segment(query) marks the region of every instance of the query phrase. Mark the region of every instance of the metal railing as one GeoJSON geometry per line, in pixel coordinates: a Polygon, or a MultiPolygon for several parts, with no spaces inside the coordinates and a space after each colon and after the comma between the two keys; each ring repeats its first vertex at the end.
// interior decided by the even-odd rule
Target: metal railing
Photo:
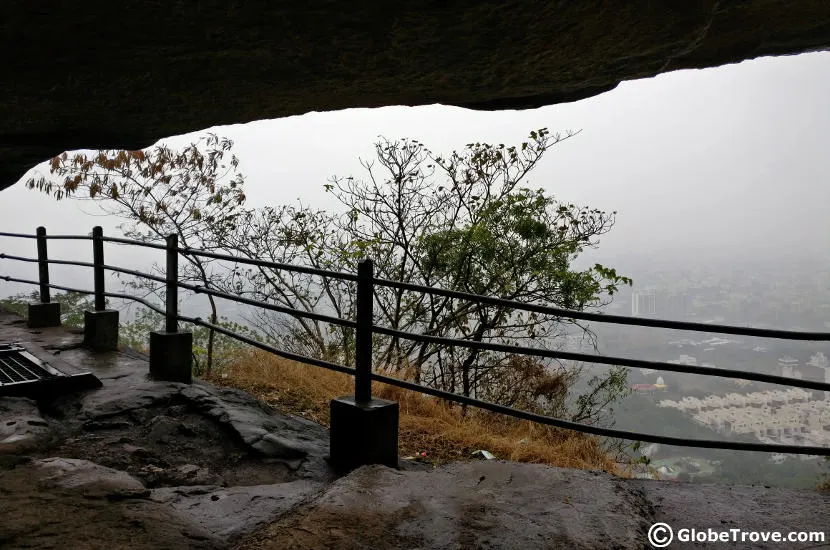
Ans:
{"type": "Polygon", "coordinates": [[[830,456],[830,447],[686,438],[648,434],[589,425],[543,415],[434,388],[374,372],[372,368],[372,340],[374,333],[444,346],[455,346],[540,357],[740,379],[830,392],[830,383],[746,371],[552,350],[418,334],[375,325],[373,319],[374,289],[378,286],[425,293],[564,318],[626,325],[804,341],[830,341],[830,333],[776,330],[713,324],[637,318],[563,309],[377,278],[373,274],[372,260],[359,261],[357,273],[340,272],[252,259],[232,255],[178,247],[177,235],[170,235],[164,244],[150,243],[128,239],[104,236],[101,227],[94,228],[91,235],[47,235],[45,228],[39,227],[35,235],[0,232],[0,237],[36,239],[38,255],[32,258],[0,253],[0,259],[38,263],[39,280],[35,281],[8,276],[0,276],[2,280],[39,286],[41,302],[49,302],[51,289],[95,295],[95,310],[104,309],[105,297],[124,299],[140,303],[165,317],[165,327],[168,332],[176,332],[180,320],[205,327],[249,345],[285,358],[355,376],[355,401],[364,402],[371,400],[373,381],[537,423],[599,436],[678,446],[830,456]],[[178,259],[180,255],[202,257],[339,279],[356,283],[356,318],[352,320],[280,306],[178,281],[178,259]],[[179,288],[281,313],[335,324],[355,329],[355,368],[282,350],[199,318],[181,315],[178,310],[178,292],[179,288]],[[105,264],[103,246],[105,242],[164,250],[166,254],[166,272],[165,277],[105,264]],[[119,272],[164,283],[166,288],[166,306],[164,310],[137,296],[105,291],[105,271],[119,272]],[[46,242],[50,239],[93,240],[93,263],[48,259],[46,242]],[[79,289],[49,283],[49,264],[91,267],[94,271],[94,290],[79,289]]]}

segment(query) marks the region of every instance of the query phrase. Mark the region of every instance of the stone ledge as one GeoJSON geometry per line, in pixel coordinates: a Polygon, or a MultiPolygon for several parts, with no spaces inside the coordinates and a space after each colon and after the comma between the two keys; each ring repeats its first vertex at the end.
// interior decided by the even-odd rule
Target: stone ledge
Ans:
{"type": "Polygon", "coordinates": [[[268,541],[262,548],[276,549],[285,547],[310,548],[421,548],[444,549],[467,548],[557,548],[614,549],[643,548],[652,518],[651,506],[640,491],[630,488],[621,480],[605,474],[528,464],[488,461],[446,465],[429,472],[403,472],[379,466],[362,467],[334,483],[312,504],[270,526],[259,537],[268,541]]]}

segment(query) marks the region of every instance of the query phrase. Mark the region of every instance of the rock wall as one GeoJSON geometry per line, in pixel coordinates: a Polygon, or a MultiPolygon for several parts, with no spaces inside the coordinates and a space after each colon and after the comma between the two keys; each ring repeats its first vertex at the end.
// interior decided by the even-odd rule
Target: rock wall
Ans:
{"type": "Polygon", "coordinates": [[[142,148],[160,138],[221,124],[238,123],[332,109],[440,103],[483,109],[529,108],[584,98],[610,90],[620,82],[683,68],[714,66],[764,55],[791,54],[830,47],[830,11],[825,0],[716,1],[712,0],[611,2],[596,0],[454,2],[350,3],[347,8],[332,0],[305,3],[258,0],[206,0],[198,3],[125,1],[114,7],[109,1],[91,0],[82,5],[9,0],[0,23],[0,46],[5,53],[3,77],[0,88],[0,190],[13,183],[30,167],[64,150],[83,148],[142,148]]]}

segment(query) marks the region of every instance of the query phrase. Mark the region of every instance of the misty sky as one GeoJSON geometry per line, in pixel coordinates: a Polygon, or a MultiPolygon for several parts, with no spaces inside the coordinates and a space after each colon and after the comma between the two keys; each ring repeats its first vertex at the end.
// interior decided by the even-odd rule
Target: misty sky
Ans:
{"type": "MultiPolygon", "coordinates": [[[[247,182],[249,205],[279,204],[300,199],[311,206],[330,207],[333,201],[321,189],[331,174],[362,176],[358,157],[370,158],[376,136],[417,138],[435,152],[446,152],[472,141],[513,144],[522,141],[533,128],[548,127],[552,132],[581,129],[583,133],[549,151],[527,184],[544,188],[562,200],[618,212],[617,223],[594,256],[624,270],[630,257],[659,257],[682,265],[715,255],[739,266],[742,258],[763,256],[773,261],[800,261],[805,258],[828,258],[830,238],[830,52],[762,59],[712,69],[676,72],[622,84],[611,92],[577,102],[524,111],[478,112],[443,106],[395,107],[320,113],[212,129],[233,139],[247,182]]],[[[98,223],[111,233],[117,221],[85,215],[96,211],[92,205],[68,201],[60,202],[17,185],[0,193],[0,230],[32,233],[42,223],[52,232],[86,233],[98,223]]],[[[2,250],[34,255],[34,243],[3,243],[2,250]]],[[[85,256],[65,243],[56,244],[55,256],[85,256]]],[[[0,261],[0,272],[19,272],[19,267],[0,261]]],[[[170,143],[185,143],[195,136],[171,138],[170,143]]],[[[0,282],[0,294],[7,295],[10,285],[0,282]]],[[[131,253],[124,261],[142,259],[131,253]]]]}

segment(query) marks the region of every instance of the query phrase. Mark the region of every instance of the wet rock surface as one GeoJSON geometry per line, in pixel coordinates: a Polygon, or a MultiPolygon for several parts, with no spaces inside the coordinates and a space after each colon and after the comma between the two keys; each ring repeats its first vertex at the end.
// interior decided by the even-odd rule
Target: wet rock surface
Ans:
{"type": "Polygon", "coordinates": [[[748,532],[778,531],[782,533],[797,532],[824,532],[826,539],[824,544],[787,542],[783,543],[747,541],[720,545],[731,548],[800,548],[809,549],[830,547],[830,491],[823,492],[746,486],[727,486],[710,484],[672,483],[649,480],[630,480],[626,482],[630,487],[640,489],[654,506],[654,521],[666,523],[674,529],[675,539],[670,548],[701,548],[701,543],[683,543],[676,539],[677,531],[682,528],[694,528],[701,532],[710,529],[727,531],[733,528],[748,532]]]}
{"type": "Polygon", "coordinates": [[[0,523],[0,548],[75,548],[108,550],[119,549],[210,549],[226,547],[226,542],[216,538],[192,522],[172,513],[169,506],[151,500],[139,481],[89,463],[69,461],[60,458],[43,461],[28,461],[0,471],[0,507],[3,511],[3,519],[0,523]]]}
{"type": "Polygon", "coordinates": [[[275,520],[309,500],[324,488],[324,484],[303,480],[299,480],[286,483],[240,487],[222,487],[200,486],[160,488],[152,491],[151,500],[171,505],[174,509],[208,532],[222,540],[234,541],[249,533],[254,529],[265,525],[275,520]]]}
{"type": "MultiPolygon", "coordinates": [[[[23,342],[29,351],[64,372],[91,371],[102,380],[104,387],[45,400],[0,397],[0,548],[188,549],[437,548],[647,548],[647,528],[660,520],[674,527],[827,532],[830,493],[627,480],[600,473],[497,461],[451,464],[435,469],[425,464],[403,462],[398,470],[377,466],[364,467],[338,479],[327,467],[328,433],[322,426],[271,409],[244,392],[197,382],[191,385],[150,381],[146,356],[129,351],[96,354],[77,346],[82,336],[62,329],[27,330],[18,318],[0,311],[0,341],[23,342]]],[[[814,548],[816,543],[792,544],[786,548],[814,548]]],[[[736,547],[765,548],[758,543],[736,547]]]]}
{"type": "MultiPolygon", "coordinates": [[[[450,549],[460,548],[631,549],[649,548],[648,531],[653,524],[662,521],[673,528],[675,537],[669,548],[701,548],[708,544],[678,542],[679,529],[761,532],[821,532],[830,537],[827,520],[830,515],[830,492],[768,489],[764,487],[727,486],[621,479],[602,473],[499,461],[483,461],[442,466],[430,472],[394,470],[380,466],[366,466],[333,483],[312,503],[286,515],[247,541],[245,549],[371,548],[376,549],[413,548],[450,549]]],[[[767,543],[746,541],[719,545],[729,548],[822,548],[827,545],[810,542],[767,543]]]]}
{"type": "Polygon", "coordinates": [[[64,417],[64,427],[72,435],[48,451],[61,456],[77,456],[123,470],[140,479],[149,487],[195,484],[250,485],[288,481],[303,478],[325,479],[329,473],[324,458],[327,452],[327,434],[323,428],[268,409],[243,392],[198,383],[192,386],[138,380],[118,394],[102,389],[78,400],[66,398],[56,405],[56,411],[64,417]],[[268,445],[269,438],[279,441],[279,445],[268,445]]]}
{"type": "Polygon", "coordinates": [[[108,498],[149,496],[149,492],[140,481],[125,472],[105,467],[89,461],[78,459],[56,458],[49,458],[34,461],[33,464],[46,472],[38,477],[44,481],[49,481],[57,487],[68,488],[85,488],[96,487],[104,490],[108,498]]]}
{"type": "Polygon", "coordinates": [[[35,401],[25,398],[8,397],[0,400],[0,454],[22,452],[36,448],[50,438],[52,433],[47,422],[42,417],[35,401]]]}
{"type": "Polygon", "coordinates": [[[0,547],[52,548],[63,545],[81,548],[223,548],[318,494],[333,477],[325,460],[328,450],[328,433],[322,426],[275,411],[241,391],[198,382],[188,385],[149,380],[147,357],[132,351],[94,353],[79,346],[82,335],[59,328],[29,330],[13,316],[0,312],[0,341],[22,342],[30,352],[66,373],[91,372],[104,382],[101,388],[40,401],[20,398],[0,398],[0,494],[5,512],[17,519],[0,522],[0,547]],[[56,515],[63,519],[57,522],[46,519],[56,515]]]}
{"type": "Polygon", "coordinates": [[[445,549],[468,548],[573,548],[596,549],[643,548],[650,521],[650,504],[639,491],[630,488],[621,480],[604,474],[526,464],[489,461],[447,465],[430,472],[403,472],[379,466],[364,467],[331,485],[313,504],[273,524],[263,535],[268,541],[263,548],[422,548],[445,549]]]}

